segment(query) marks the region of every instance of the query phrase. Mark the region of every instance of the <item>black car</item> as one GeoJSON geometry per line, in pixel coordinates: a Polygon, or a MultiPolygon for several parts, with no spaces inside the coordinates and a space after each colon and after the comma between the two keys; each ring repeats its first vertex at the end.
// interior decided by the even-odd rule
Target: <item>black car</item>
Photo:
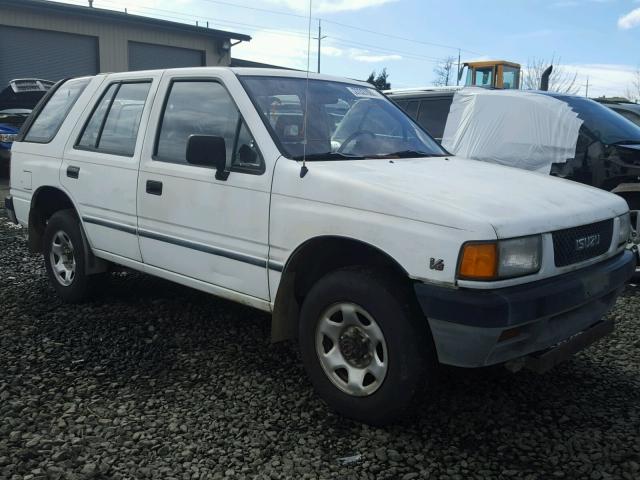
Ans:
{"type": "Polygon", "coordinates": [[[25,121],[35,106],[49,89],[53,86],[54,82],[38,79],[16,79],[10,81],[8,86],[3,89],[0,93],[0,161],[5,162],[9,162],[11,144],[25,121]]]}

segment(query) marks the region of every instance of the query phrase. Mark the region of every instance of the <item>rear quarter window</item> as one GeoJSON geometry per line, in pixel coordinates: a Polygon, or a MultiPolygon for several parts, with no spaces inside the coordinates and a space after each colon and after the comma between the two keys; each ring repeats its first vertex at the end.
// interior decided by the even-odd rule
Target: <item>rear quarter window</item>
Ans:
{"type": "Polygon", "coordinates": [[[55,91],[33,121],[29,129],[24,138],[24,141],[38,143],[48,143],[54,138],[69,112],[90,81],[89,78],[67,80],[59,87],[55,91]]]}

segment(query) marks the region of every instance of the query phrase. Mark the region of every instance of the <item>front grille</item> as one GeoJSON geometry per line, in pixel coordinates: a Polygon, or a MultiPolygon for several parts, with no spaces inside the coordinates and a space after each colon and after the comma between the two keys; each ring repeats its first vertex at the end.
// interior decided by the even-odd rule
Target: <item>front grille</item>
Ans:
{"type": "Polygon", "coordinates": [[[603,254],[609,250],[611,243],[613,231],[613,219],[609,219],[604,221],[557,231],[552,233],[554,252],[555,266],[560,267],[565,266],[585,261],[603,254]]]}

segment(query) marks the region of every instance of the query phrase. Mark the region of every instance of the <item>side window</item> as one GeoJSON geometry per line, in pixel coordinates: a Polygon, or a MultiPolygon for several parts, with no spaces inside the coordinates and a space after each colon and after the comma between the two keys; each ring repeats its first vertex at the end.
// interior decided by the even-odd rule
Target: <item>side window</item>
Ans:
{"type": "Polygon", "coordinates": [[[114,94],[118,87],[118,84],[112,84],[107,90],[99,102],[85,127],[78,144],[80,146],[88,148],[95,148],[98,140],[98,136],[107,112],[113,98],[114,94]]]}
{"type": "Polygon", "coordinates": [[[251,134],[248,129],[244,120],[242,120],[237,139],[231,166],[232,170],[258,172],[262,173],[264,170],[264,164],[260,153],[251,134]]]}
{"type": "Polygon", "coordinates": [[[100,100],[86,126],[77,145],[83,148],[111,154],[130,156],[134,154],[138,131],[145,103],[150,88],[151,82],[138,82],[134,83],[121,83],[111,85],[100,100]]]}
{"type": "Polygon", "coordinates": [[[28,142],[43,143],[48,143],[53,139],[73,106],[90,81],[87,77],[82,79],[70,80],[62,84],[53,94],[34,120],[25,136],[24,141],[28,142]]]}
{"type": "Polygon", "coordinates": [[[247,127],[230,95],[220,83],[212,81],[177,81],[172,84],[165,105],[160,124],[154,160],[173,163],[186,163],[186,146],[190,135],[211,135],[221,137],[225,140],[227,156],[226,161],[231,169],[251,173],[261,173],[265,170],[262,158],[247,127]]]}
{"type": "Polygon", "coordinates": [[[418,116],[418,123],[436,139],[441,139],[443,135],[449,112],[452,100],[447,98],[437,98],[430,100],[425,100],[421,101],[418,116]]]}

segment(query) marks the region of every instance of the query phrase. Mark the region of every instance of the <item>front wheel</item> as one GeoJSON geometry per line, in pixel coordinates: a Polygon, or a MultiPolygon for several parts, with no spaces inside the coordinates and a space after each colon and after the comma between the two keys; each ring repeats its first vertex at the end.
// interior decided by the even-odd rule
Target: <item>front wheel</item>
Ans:
{"type": "Polygon", "coordinates": [[[72,210],[63,210],[55,213],[47,223],[44,235],[44,255],[45,265],[50,282],[63,301],[70,303],[75,303],[84,299],[88,294],[90,283],[90,277],[85,272],[85,249],[78,219],[72,210]]]}
{"type": "Polygon", "coordinates": [[[326,275],[311,289],[302,306],[299,333],[299,338],[303,363],[316,390],[329,406],[344,416],[375,425],[388,424],[408,414],[436,362],[432,344],[425,318],[414,313],[406,291],[396,286],[400,283],[382,275],[362,269],[344,269],[326,275]]]}

